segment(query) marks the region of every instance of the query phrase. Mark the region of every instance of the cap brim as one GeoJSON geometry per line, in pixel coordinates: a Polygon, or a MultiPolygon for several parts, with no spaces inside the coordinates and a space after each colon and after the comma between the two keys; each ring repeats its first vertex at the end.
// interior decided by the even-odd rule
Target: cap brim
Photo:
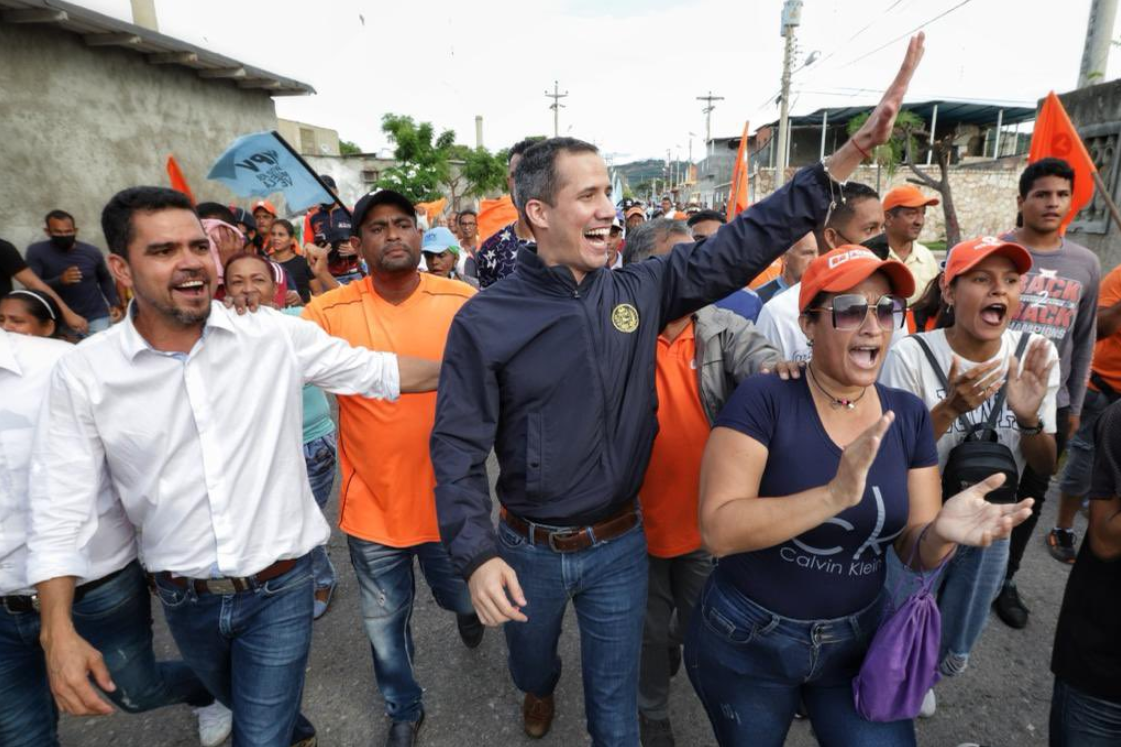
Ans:
{"type": "Polygon", "coordinates": [[[1033,263],[1032,257],[1026,248],[1013,242],[1006,242],[981,251],[976,251],[971,261],[954,269],[954,274],[946,279],[948,283],[958,276],[973,269],[976,265],[991,256],[1003,256],[1012,261],[1018,273],[1023,274],[1031,270],[1033,263]]]}
{"type": "Polygon", "coordinates": [[[912,274],[904,264],[895,260],[886,260],[875,263],[869,262],[853,263],[852,267],[843,271],[830,282],[824,285],[820,290],[834,293],[851,289],[877,272],[883,272],[888,278],[893,293],[908,299],[915,291],[915,282],[912,274]]]}

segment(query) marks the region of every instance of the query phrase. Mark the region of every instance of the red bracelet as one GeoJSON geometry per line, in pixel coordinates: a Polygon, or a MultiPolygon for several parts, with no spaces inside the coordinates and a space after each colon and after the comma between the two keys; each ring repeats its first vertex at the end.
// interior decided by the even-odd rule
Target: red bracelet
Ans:
{"type": "Polygon", "coordinates": [[[854,136],[850,141],[854,146],[862,155],[865,160],[869,160],[872,156],[859,145],[854,136]]]}

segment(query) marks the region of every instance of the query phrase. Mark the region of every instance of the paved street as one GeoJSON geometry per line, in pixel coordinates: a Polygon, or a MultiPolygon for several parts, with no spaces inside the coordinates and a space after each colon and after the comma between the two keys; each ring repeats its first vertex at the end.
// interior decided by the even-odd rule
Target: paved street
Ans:
{"type": "MultiPolygon", "coordinates": [[[[1013,632],[993,617],[966,676],[938,685],[939,709],[935,718],[919,724],[919,743],[925,747],[953,747],[968,740],[992,747],[1021,747],[1045,744],[1051,685],[1049,658],[1058,606],[1068,571],[1046,555],[1039,528],[1052,526],[1056,501],[1052,494],[1026,558],[1019,583],[1033,614],[1027,631],[1013,632]]],[[[522,736],[520,724],[520,694],[513,688],[506,669],[504,640],[499,631],[489,630],[481,647],[468,652],[458,640],[453,616],[437,608],[421,579],[414,621],[417,649],[416,667],[421,684],[426,688],[427,719],[420,742],[427,747],[461,747],[465,745],[576,745],[589,743],[583,727],[582,689],[578,674],[579,644],[573,615],[566,622],[561,651],[567,668],[558,688],[558,714],[551,733],[539,743],[522,736]]],[[[306,713],[319,730],[321,747],[353,747],[382,744],[385,726],[381,702],[375,686],[369,648],[360,621],[357,591],[343,535],[336,530],[329,549],[340,573],[340,585],[329,613],[316,624],[304,701],[306,713]]],[[[135,716],[120,714],[94,719],[63,719],[62,738],[64,747],[191,747],[198,744],[194,719],[186,706],[135,716]]],[[[673,681],[672,718],[681,747],[697,747],[715,744],[702,709],[683,672],[673,681]]],[[[791,747],[809,747],[816,744],[808,724],[796,722],[786,743],[791,747]]],[[[170,657],[175,651],[157,609],[159,649],[170,657]]],[[[1081,536],[1085,522],[1080,516],[1078,528],[1081,536]]]]}

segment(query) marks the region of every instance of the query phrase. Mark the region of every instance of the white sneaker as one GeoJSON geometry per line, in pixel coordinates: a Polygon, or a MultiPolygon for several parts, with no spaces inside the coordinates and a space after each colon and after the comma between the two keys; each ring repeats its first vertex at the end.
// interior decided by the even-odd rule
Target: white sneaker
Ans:
{"type": "Polygon", "coordinates": [[[218,701],[216,699],[212,705],[194,709],[198,722],[199,741],[202,747],[217,747],[227,739],[232,731],[232,712],[218,701]]]}
{"type": "Polygon", "coordinates": [[[919,716],[921,718],[930,718],[934,716],[936,711],[936,697],[933,689],[930,689],[925,695],[920,709],[919,716]]]}

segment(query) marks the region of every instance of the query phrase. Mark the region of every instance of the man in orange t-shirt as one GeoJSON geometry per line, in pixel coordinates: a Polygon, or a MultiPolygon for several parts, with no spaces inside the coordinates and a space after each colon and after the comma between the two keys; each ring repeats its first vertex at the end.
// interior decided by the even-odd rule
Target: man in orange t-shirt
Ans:
{"type": "MultiPolygon", "coordinates": [[[[702,547],[698,524],[698,495],[700,467],[711,424],[739,381],[751,374],[776,365],[782,357],[742,315],[710,305],[695,314],[669,323],[657,338],[656,379],[659,429],[639,496],[646,531],[648,559],[648,592],[641,658],[638,701],[642,744],[665,744],[673,736],[668,714],[670,678],[681,662],[680,646],[694,607],[712,567],[712,558],[702,547]],[[676,610],[676,625],[670,626],[676,610]]],[[[688,228],[682,222],[656,219],[629,231],[624,257],[625,265],[669,252],[675,244],[691,241],[688,228]]]]}
{"type": "MultiPolygon", "coordinates": [[[[418,562],[439,606],[456,613],[461,638],[470,649],[480,644],[484,629],[475,614],[465,581],[454,571],[440,539],[435,509],[435,479],[428,444],[435,417],[436,393],[402,395],[396,403],[375,404],[361,397],[339,396],[340,528],[347,534],[351,559],[359,583],[364,621],[373,651],[375,674],[390,720],[389,744],[412,745],[424,717],[421,691],[412,668],[413,646],[410,624],[414,599],[414,557],[418,562]]],[[[421,236],[412,204],[400,193],[385,190],[363,197],[354,208],[351,245],[366,259],[371,275],[314,298],[302,315],[351,345],[440,360],[453,316],[476,291],[465,283],[418,272],[421,250],[421,236]]]]}

